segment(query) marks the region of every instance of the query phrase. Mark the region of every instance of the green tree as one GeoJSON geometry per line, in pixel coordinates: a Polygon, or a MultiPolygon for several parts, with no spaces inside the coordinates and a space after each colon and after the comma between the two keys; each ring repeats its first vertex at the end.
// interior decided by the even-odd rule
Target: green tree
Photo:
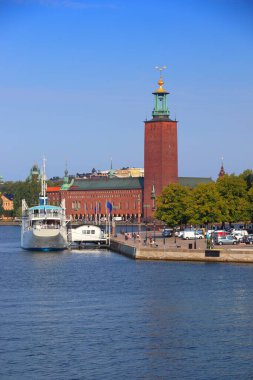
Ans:
{"type": "Polygon", "coordinates": [[[0,216],[1,218],[4,214],[3,202],[1,196],[2,195],[0,192],[0,216]]]}
{"type": "Polygon", "coordinates": [[[18,182],[16,183],[16,187],[14,193],[14,215],[18,216],[22,203],[22,199],[25,199],[29,207],[39,204],[38,203],[40,189],[40,185],[41,184],[36,181],[28,182],[30,181],[26,181],[24,182],[18,182]]]}
{"type": "Polygon", "coordinates": [[[253,184],[253,171],[249,169],[246,170],[239,175],[240,179],[241,178],[245,181],[246,185],[246,189],[249,190],[253,184]]]}
{"type": "Polygon", "coordinates": [[[248,192],[248,210],[249,218],[250,222],[253,222],[253,185],[252,185],[248,192]]]}
{"type": "Polygon", "coordinates": [[[191,201],[187,208],[186,213],[189,219],[189,223],[195,225],[212,224],[216,222],[221,222],[225,221],[224,216],[225,205],[223,200],[216,187],[216,183],[209,183],[207,184],[199,184],[196,188],[192,190],[191,201]]]}
{"type": "Polygon", "coordinates": [[[176,184],[170,184],[162,191],[161,195],[157,199],[156,203],[156,207],[155,218],[156,218],[164,222],[168,225],[172,227],[179,226],[177,225],[187,224],[187,217],[185,212],[189,203],[191,190],[187,187],[176,184]]]}
{"type": "Polygon", "coordinates": [[[250,217],[249,212],[249,200],[247,190],[247,185],[245,181],[242,177],[233,174],[231,175],[226,175],[218,179],[216,183],[217,189],[224,201],[225,208],[224,209],[224,216],[227,222],[231,223],[236,222],[245,222],[249,221],[250,217]]]}

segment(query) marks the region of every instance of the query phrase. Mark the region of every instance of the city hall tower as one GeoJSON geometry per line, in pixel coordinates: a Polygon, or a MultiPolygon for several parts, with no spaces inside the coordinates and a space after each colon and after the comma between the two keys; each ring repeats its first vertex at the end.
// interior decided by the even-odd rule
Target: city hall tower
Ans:
{"type": "Polygon", "coordinates": [[[170,183],[174,183],[178,182],[178,160],[177,137],[177,121],[170,120],[170,114],[167,105],[167,96],[169,93],[163,88],[164,82],[162,78],[162,71],[166,68],[165,66],[161,68],[156,68],[160,70],[160,77],[158,82],[159,88],[153,92],[155,103],[151,120],[145,122],[144,160],[144,217],[149,217],[153,215],[155,210],[155,198],[160,195],[164,187],[165,187],[170,183]]]}

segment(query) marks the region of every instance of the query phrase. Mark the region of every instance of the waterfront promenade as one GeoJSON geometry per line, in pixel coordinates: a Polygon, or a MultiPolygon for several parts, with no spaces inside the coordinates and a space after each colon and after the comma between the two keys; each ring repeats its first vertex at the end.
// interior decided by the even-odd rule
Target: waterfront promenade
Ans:
{"type": "Polygon", "coordinates": [[[139,239],[135,239],[131,237],[126,240],[124,235],[119,234],[111,239],[111,246],[112,250],[137,260],[161,260],[184,261],[195,261],[218,262],[236,262],[253,263],[253,250],[252,246],[241,243],[237,245],[224,246],[215,245],[213,249],[207,249],[206,244],[206,239],[190,240],[175,239],[174,237],[168,238],[157,237],[154,243],[150,244],[150,239],[155,237],[151,234],[146,235],[148,236],[147,242],[145,245],[146,232],[142,232],[139,239]]]}

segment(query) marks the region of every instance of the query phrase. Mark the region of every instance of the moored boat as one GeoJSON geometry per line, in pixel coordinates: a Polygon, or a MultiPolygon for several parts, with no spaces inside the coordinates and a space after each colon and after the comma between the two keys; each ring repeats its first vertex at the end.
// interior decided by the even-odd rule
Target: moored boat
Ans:
{"type": "Polygon", "coordinates": [[[71,234],[71,241],[80,245],[92,244],[96,244],[98,245],[103,244],[107,244],[108,243],[108,239],[107,235],[104,231],[100,226],[94,225],[82,224],[84,225],[80,225],[76,226],[72,225],[71,234]]]}
{"type": "Polygon", "coordinates": [[[43,170],[41,182],[41,193],[39,199],[39,205],[29,208],[25,200],[22,200],[22,216],[21,239],[21,246],[23,249],[47,251],[56,250],[62,250],[67,248],[70,244],[69,239],[70,232],[69,227],[69,222],[66,218],[65,211],[65,201],[63,200],[60,206],[48,205],[46,193],[45,161],[45,160],[43,160],[43,170]]]}

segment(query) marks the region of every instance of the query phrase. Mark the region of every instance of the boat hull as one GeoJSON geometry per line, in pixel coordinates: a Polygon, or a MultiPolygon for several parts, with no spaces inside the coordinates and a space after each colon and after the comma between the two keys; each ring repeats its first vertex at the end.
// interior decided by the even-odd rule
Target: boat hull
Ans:
{"type": "Polygon", "coordinates": [[[68,243],[66,234],[58,230],[40,230],[42,231],[35,230],[31,230],[23,233],[22,237],[21,246],[24,249],[29,250],[33,250],[48,251],[63,250],[68,248],[68,243]]]}

